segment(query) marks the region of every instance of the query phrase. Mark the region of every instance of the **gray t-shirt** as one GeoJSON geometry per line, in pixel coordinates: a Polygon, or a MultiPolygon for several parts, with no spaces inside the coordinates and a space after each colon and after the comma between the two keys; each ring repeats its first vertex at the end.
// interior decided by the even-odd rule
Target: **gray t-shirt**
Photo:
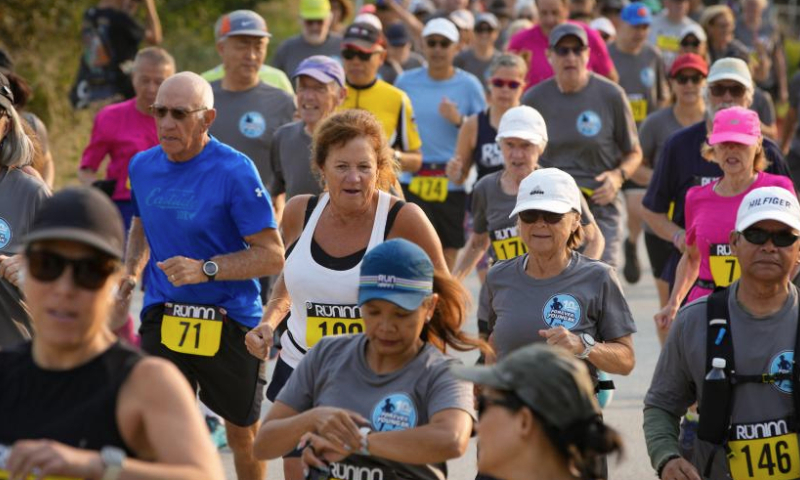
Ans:
{"type": "MultiPolygon", "coordinates": [[[[495,264],[488,273],[487,281],[490,309],[489,322],[493,327],[494,342],[499,360],[520,347],[547,340],[539,335],[539,330],[563,326],[574,334],[587,333],[602,342],[616,339],[636,332],[634,321],[614,269],[603,262],[589,259],[574,251],[568,265],[558,276],[547,279],[536,279],[524,272],[528,254],[495,264]]],[[[596,369],[590,365],[592,373],[596,379],[596,369]]]]}
{"type": "Polygon", "coordinates": [[[319,195],[322,191],[318,176],[311,172],[311,151],[312,139],[305,130],[305,123],[301,120],[282,126],[276,131],[273,137],[271,159],[271,171],[272,181],[268,187],[271,195],[276,196],[285,192],[287,201],[294,196],[302,194],[319,195]]]}
{"type": "Polygon", "coordinates": [[[776,121],[776,114],[774,104],[770,95],[761,89],[757,87],[754,89],[753,102],[749,108],[757,113],[761,122],[766,125],[774,125],[776,121]]]}
{"type": "MultiPolygon", "coordinates": [[[[668,338],[659,358],[645,401],[646,407],[657,407],[681,417],[690,405],[703,400],[703,381],[706,375],[707,296],[681,309],[671,327],[668,338]]],[[[766,318],[757,318],[743,310],[736,298],[739,281],[730,286],[729,309],[736,367],[740,375],[775,374],[788,364],[790,369],[794,351],[798,314],[798,289],[792,285],[786,304],[780,311],[766,318]]],[[[784,419],[794,411],[790,381],[773,384],[744,383],[734,386],[732,424],[750,424],[784,419]]],[[[702,473],[713,445],[697,440],[695,446],[693,463],[702,473]]],[[[728,479],[726,456],[722,451],[716,453],[711,479],[716,480],[728,479]]],[[[761,449],[752,463],[757,464],[761,449]]],[[[752,478],[768,478],[757,475],[752,478]]]]}
{"type": "Polygon", "coordinates": [[[270,168],[270,150],[274,132],[281,126],[292,121],[295,110],[294,98],[284,91],[261,82],[250,90],[238,92],[223,90],[220,79],[211,83],[218,115],[208,131],[220,141],[247,155],[255,164],[264,185],[269,185],[271,181],[270,168]]]}
{"type": "Polygon", "coordinates": [[[295,36],[287,39],[279,46],[272,59],[272,66],[282,70],[291,79],[294,72],[299,64],[308,57],[316,55],[323,55],[332,57],[338,60],[340,57],[342,36],[334,33],[330,33],[327,39],[321,45],[312,45],[306,42],[300,33],[295,36]]]}
{"type": "Polygon", "coordinates": [[[560,92],[554,78],[544,81],[526,92],[521,102],[538,110],[546,121],[549,139],[546,149],[540,161],[541,166],[560,168],[573,176],[580,187],[594,189],[600,185],[594,178],[601,173],[618,167],[623,153],[632,151],[638,143],[637,131],[630,106],[621,87],[591,72],[587,86],[577,93],[564,94],[560,92]]]}
{"type": "Polygon", "coordinates": [[[497,51],[487,60],[481,60],[477,58],[473,49],[470,48],[463,51],[456,56],[453,62],[455,66],[475,75],[485,88],[488,86],[488,69],[494,59],[501,55],[501,52],[497,51]]]}
{"type": "Polygon", "coordinates": [[[634,119],[638,126],[651,113],[657,109],[660,101],[664,100],[669,94],[662,60],[659,51],[652,45],[644,44],[640,52],[636,55],[623,52],[619,49],[615,42],[608,46],[609,53],[619,74],[619,84],[625,92],[632,109],[634,119]]]}
{"type": "Polygon", "coordinates": [[[641,125],[639,129],[639,135],[643,156],[649,167],[655,169],[667,139],[674,133],[683,128],[676,118],[673,107],[668,107],[655,112],[647,117],[641,125]]]}
{"type": "MultiPolygon", "coordinates": [[[[468,412],[474,419],[472,385],[455,378],[450,371],[450,366],[461,362],[442,353],[429,343],[425,344],[415,358],[399,370],[386,374],[376,374],[369,366],[365,356],[367,339],[363,334],[323,338],[301,361],[276,399],[300,413],[319,406],[337,407],[354,411],[370,421],[369,427],[375,432],[403,430],[428,424],[435,413],[448,409],[458,409],[468,412]]],[[[331,465],[332,477],[344,480],[358,480],[362,478],[381,478],[385,480],[402,480],[410,478],[425,480],[440,480],[446,478],[446,464],[410,465],[374,457],[354,454],[342,461],[331,465]]]]}
{"type": "Polygon", "coordinates": [[[677,56],[680,46],[680,35],[684,28],[688,26],[697,23],[687,16],[678,23],[672,23],[667,17],[666,9],[654,16],[650,28],[648,42],[652,45],[658,47],[661,53],[665,68],[665,71],[669,71],[673,62],[677,56]]]}
{"type": "Polygon", "coordinates": [[[421,55],[412,51],[409,55],[408,59],[401,65],[399,69],[388,60],[379,68],[378,73],[379,77],[386,82],[393,85],[398,76],[404,71],[416,68],[427,66],[427,63],[421,55]]]}

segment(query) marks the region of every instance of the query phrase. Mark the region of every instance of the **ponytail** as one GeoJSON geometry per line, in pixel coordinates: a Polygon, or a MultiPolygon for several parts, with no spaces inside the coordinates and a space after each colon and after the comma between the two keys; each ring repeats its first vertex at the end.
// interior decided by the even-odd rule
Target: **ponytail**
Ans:
{"type": "Polygon", "coordinates": [[[433,290],[439,297],[434,313],[423,329],[421,336],[423,340],[428,341],[442,351],[446,352],[447,347],[463,352],[478,349],[485,354],[492,353],[491,347],[482,339],[465,334],[462,329],[467,317],[466,312],[469,299],[469,294],[460,283],[452,278],[443,276],[438,273],[434,275],[433,290]]]}

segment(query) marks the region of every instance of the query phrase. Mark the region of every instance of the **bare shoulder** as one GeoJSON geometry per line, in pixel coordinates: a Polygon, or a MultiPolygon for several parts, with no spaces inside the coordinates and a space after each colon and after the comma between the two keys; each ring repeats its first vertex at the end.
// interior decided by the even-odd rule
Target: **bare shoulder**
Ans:
{"type": "Polygon", "coordinates": [[[131,372],[120,393],[123,398],[133,397],[162,404],[164,397],[185,393],[191,396],[191,389],[182,374],[174,364],[164,359],[150,356],[144,358],[138,362],[131,372]]]}
{"type": "Polygon", "coordinates": [[[295,241],[300,235],[302,231],[304,222],[305,213],[309,200],[314,196],[306,194],[307,195],[298,195],[291,198],[286,204],[284,210],[281,226],[284,243],[288,245],[295,241]]]}

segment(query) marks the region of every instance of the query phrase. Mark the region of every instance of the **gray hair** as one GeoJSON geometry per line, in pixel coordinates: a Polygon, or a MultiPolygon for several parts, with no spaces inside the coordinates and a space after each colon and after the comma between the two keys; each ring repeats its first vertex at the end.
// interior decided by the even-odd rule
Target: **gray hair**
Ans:
{"type": "Polygon", "coordinates": [[[171,67],[174,73],[176,67],[175,60],[165,49],[158,47],[146,47],[146,48],[139,50],[136,55],[134,61],[134,73],[141,62],[150,62],[159,66],[166,65],[171,67]]]}
{"type": "Polygon", "coordinates": [[[21,118],[16,110],[12,107],[6,111],[9,123],[9,128],[7,133],[0,143],[0,166],[8,168],[16,168],[31,165],[33,161],[34,151],[34,145],[29,136],[25,133],[21,118]]]}
{"type": "Polygon", "coordinates": [[[493,76],[498,69],[506,67],[519,69],[523,77],[525,77],[528,70],[528,66],[524,59],[517,54],[509,53],[502,53],[496,57],[491,63],[488,69],[489,76],[493,76]]]}
{"type": "MultiPolygon", "coordinates": [[[[722,102],[715,106],[711,103],[711,97],[709,85],[706,85],[703,89],[702,95],[706,106],[706,117],[712,121],[717,112],[724,109],[736,106],[742,106],[736,103],[722,102]]],[[[745,100],[744,108],[748,108],[753,104],[754,89],[745,87],[744,101],[745,100]]]]}

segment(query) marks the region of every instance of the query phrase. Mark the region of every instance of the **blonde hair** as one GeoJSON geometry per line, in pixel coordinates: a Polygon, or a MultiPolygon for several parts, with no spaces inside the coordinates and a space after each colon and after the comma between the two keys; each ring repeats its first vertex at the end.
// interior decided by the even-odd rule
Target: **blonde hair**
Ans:
{"type": "Polygon", "coordinates": [[[32,140],[26,133],[21,119],[15,108],[11,107],[5,111],[9,124],[8,131],[0,143],[0,166],[8,168],[17,168],[27,166],[32,164],[34,156],[34,145],[32,140]]]}
{"type": "MultiPolygon", "coordinates": [[[[765,170],[769,167],[770,163],[765,154],[763,146],[763,136],[759,140],[759,147],[754,156],[753,171],[760,172],[765,170]]],[[[701,148],[701,156],[706,160],[710,162],[715,162],[715,145],[711,145],[705,142],[701,148]]]]}

